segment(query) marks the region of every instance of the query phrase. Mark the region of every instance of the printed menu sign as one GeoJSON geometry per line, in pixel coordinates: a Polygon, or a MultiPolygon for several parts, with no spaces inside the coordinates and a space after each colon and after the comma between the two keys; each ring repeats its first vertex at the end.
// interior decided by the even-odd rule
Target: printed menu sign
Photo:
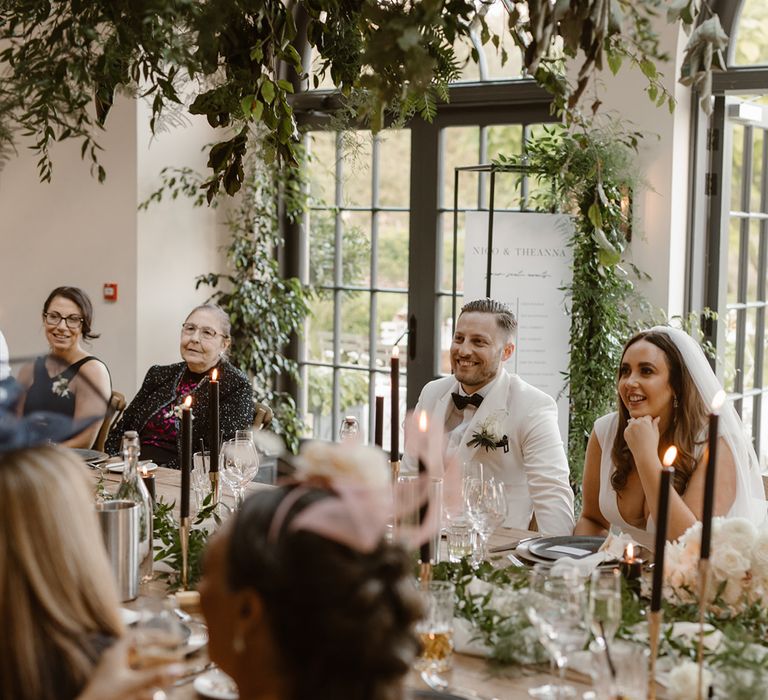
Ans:
{"type": "MultiPolygon", "coordinates": [[[[494,212],[494,219],[491,297],[510,304],[518,320],[518,331],[515,352],[506,365],[508,371],[519,374],[521,378],[553,397],[558,402],[559,426],[563,440],[567,440],[569,410],[564,375],[568,368],[570,319],[566,304],[564,288],[572,279],[572,254],[567,242],[572,233],[572,221],[567,215],[557,214],[514,212],[494,212]]],[[[488,212],[466,212],[464,276],[464,301],[486,297],[488,212]]]]}

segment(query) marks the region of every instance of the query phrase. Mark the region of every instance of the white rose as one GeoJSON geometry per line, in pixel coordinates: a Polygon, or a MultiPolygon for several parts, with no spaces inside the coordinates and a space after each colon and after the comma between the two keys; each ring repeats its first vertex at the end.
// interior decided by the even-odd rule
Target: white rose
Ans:
{"type": "MultiPolygon", "coordinates": [[[[670,700],[696,700],[698,697],[698,665],[694,662],[686,659],[670,672],[668,679],[668,688],[670,700]]],[[[703,683],[705,690],[711,684],[712,680],[712,674],[705,668],[703,671],[703,683]]],[[[706,697],[706,690],[703,693],[706,697]]]]}
{"type": "Polygon", "coordinates": [[[768,531],[762,529],[757,535],[753,544],[751,555],[753,568],[753,572],[756,576],[763,577],[768,577],[768,531]]]}
{"type": "Polygon", "coordinates": [[[740,552],[748,555],[754,544],[757,536],[757,529],[752,522],[743,518],[725,518],[722,522],[717,535],[718,542],[725,541],[740,552]]]}
{"type": "Polygon", "coordinates": [[[318,441],[312,441],[303,446],[297,468],[297,478],[322,477],[330,480],[341,479],[358,483],[377,490],[384,490],[389,487],[391,475],[385,456],[381,449],[352,443],[337,444],[318,441]]]}
{"type": "Polygon", "coordinates": [[[750,560],[746,557],[737,549],[727,544],[722,544],[713,548],[710,558],[710,564],[712,573],[717,581],[741,581],[749,570],[751,565],[750,560]]]}

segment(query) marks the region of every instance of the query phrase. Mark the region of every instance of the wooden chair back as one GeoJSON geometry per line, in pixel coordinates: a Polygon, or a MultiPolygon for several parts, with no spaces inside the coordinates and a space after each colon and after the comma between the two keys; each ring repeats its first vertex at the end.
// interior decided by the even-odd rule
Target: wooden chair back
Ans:
{"type": "Polygon", "coordinates": [[[264,429],[268,427],[272,420],[274,414],[271,408],[266,404],[259,402],[255,402],[255,410],[253,426],[254,430],[264,429]]]}
{"type": "Polygon", "coordinates": [[[120,419],[126,407],[126,400],[124,394],[113,390],[109,400],[105,416],[93,446],[94,450],[103,451],[110,428],[120,419]]]}

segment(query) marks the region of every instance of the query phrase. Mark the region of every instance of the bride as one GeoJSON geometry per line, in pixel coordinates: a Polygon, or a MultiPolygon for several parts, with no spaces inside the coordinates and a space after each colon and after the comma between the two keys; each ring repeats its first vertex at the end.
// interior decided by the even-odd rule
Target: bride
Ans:
{"type": "MultiPolygon", "coordinates": [[[[707,461],[707,439],[709,407],[720,386],[699,345],[683,331],[668,327],[656,326],[631,338],[625,346],[618,374],[618,411],[601,417],[596,421],[587,446],[583,482],[583,512],[574,532],[581,535],[602,535],[613,525],[643,545],[652,546],[660,481],[661,457],[669,446],[674,444],[678,449],[669,508],[668,539],[675,540],[702,517],[704,489],[707,461]]],[[[764,519],[767,509],[757,458],[734,407],[727,402],[721,409],[715,485],[714,515],[748,518],[757,525],[764,519]]]]}

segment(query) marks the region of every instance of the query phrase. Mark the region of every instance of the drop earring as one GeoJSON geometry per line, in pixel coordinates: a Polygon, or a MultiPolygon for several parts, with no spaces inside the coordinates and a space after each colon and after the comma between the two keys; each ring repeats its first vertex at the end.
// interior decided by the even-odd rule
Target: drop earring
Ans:
{"type": "Polygon", "coordinates": [[[245,642],[243,637],[242,632],[238,631],[232,639],[232,648],[235,653],[239,655],[245,651],[245,642]]]}

